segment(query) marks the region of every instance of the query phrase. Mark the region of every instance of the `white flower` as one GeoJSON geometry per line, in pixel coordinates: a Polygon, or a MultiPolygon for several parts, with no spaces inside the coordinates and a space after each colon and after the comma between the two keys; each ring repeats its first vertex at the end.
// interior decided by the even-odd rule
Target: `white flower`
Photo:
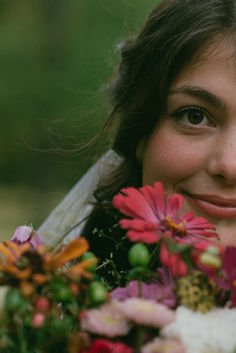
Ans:
{"type": "Polygon", "coordinates": [[[168,325],[162,329],[161,333],[164,337],[171,338],[177,338],[184,344],[187,353],[233,353],[236,346],[236,309],[221,308],[217,308],[207,313],[195,312],[183,307],[179,307],[176,311],[176,321],[168,325]]]}

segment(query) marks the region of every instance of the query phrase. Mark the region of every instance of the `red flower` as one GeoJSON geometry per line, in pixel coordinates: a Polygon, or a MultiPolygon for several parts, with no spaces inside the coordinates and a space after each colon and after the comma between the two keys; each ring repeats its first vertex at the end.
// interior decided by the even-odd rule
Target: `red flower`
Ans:
{"type": "Polygon", "coordinates": [[[132,353],[133,351],[134,350],[130,347],[121,342],[114,342],[104,339],[96,339],[93,344],[90,350],[88,350],[84,353],[132,353]]]}
{"type": "Polygon", "coordinates": [[[178,213],[183,205],[184,199],[182,195],[175,194],[172,196],[167,196],[167,200],[165,204],[165,195],[163,187],[160,182],[156,182],[154,187],[147,185],[137,189],[131,187],[120,190],[124,195],[120,194],[115,196],[113,200],[113,205],[123,213],[134,219],[123,219],[119,222],[122,228],[128,229],[127,236],[132,241],[138,241],[146,243],[156,243],[163,237],[170,237],[179,242],[183,242],[190,244],[196,241],[196,235],[202,235],[212,237],[216,237],[216,233],[211,231],[216,228],[206,220],[200,217],[194,218],[193,212],[189,212],[182,216],[177,216],[178,213]]]}
{"type": "Polygon", "coordinates": [[[186,276],[188,271],[186,263],[182,260],[181,254],[176,254],[171,252],[167,247],[164,242],[162,242],[160,250],[160,259],[162,264],[167,266],[170,267],[171,271],[172,271],[173,275],[178,276],[186,276]]]}
{"type": "MultiPolygon", "coordinates": [[[[165,239],[168,243],[184,245],[188,244],[193,246],[202,240],[201,236],[211,237],[215,238],[218,235],[212,231],[216,228],[205,219],[199,216],[195,218],[193,212],[188,212],[182,216],[178,216],[184,201],[183,196],[178,194],[171,196],[165,195],[163,186],[160,182],[156,182],[153,187],[149,185],[144,186],[138,189],[132,188],[121,189],[122,194],[116,195],[113,200],[113,205],[126,215],[133,219],[123,219],[119,222],[122,228],[128,229],[127,234],[128,238],[132,241],[139,241],[145,243],[154,243],[165,239]]],[[[160,257],[163,264],[170,267],[174,275],[181,276],[187,274],[187,267],[182,258],[182,250],[171,252],[168,246],[162,241],[160,252],[160,257]]]]}
{"type": "Polygon", "coordinates": [[[230,292],[230,299],[232,303],[233,306],[236,307],[236,247],[230,246],[225,249],[223,256],[223,261],[221,271],[220,270],[222,277],[214,276],[214,278],[222,289],[230,292]]]}

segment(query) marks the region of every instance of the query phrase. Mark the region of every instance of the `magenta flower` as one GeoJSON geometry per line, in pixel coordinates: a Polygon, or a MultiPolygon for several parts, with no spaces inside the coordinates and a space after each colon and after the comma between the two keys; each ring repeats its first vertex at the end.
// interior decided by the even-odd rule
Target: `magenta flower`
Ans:
{"type": "Polygon", "coordinates": [[[171,270],[166,266],[162,266],[157,269],[157,280],[155,280],[162,291],[159,291],[159,296],[158,301],[167,306],[170,308],[172,308],[176,306],[177,297],[175,293],[175,285],[176,279],[171,270]]]}
{"type": "Polygon", "coordinates": [[[138,241],[146,243],[155,243],[164,237],[170,237],[177,241],[179,241],[191,244],[196,241],[196,236],[201,235],[211,237],[216,237],[216,233],[212,231],[216,228],[205,219],[201,217],[194,218],[193,212],[189,212],[181,216],[177,216],[182,207],[184,200],[183,196],[175,193],[172,197],[167,195],[167,200],[165,204],[165,195],[163,186],[160,182],[156,182],[153,187],[149,185],[144,186],[138,189],[132,188],[132,187],[120,190],[124,195],[120,194],[115,196],[113,200],[114,205],[118,210],[133,219],[123,219],[119,222],[122,228],[128,229],[127,236],[132,241],[138,241]]]}
{"type": "Polygon", "coordinates": [[[133,349],[122,342],[113,342],[109,340],[105,339],[97,338],[93,343],[91,348],[88,350],[82,352],[87,353],[133,353],[133,349]]]}
{"type": "Polygon", "coordinates": [[[214,276],[214,278],[222,289],[230,292],[230,299],[232,303],[233,306],[236,307],[236,247],[230,246],[225,249],[223,256],[223,261],[221,271],[220,270],[222,277],[214,276]]]}
{"type": "MultiPolygon", "coordinates": [[[[166,267],[167,268],[162,268],[158,269],[158,280],[155,279],[152,283],[147,284],[141,281],[141,298],[146,299],[153,300],[163,304],[170,308],[175,307],[177,298],[174,292],[174,288],[175,286],[174,282],[174,278],[170,270],[166,267]]],[[[114,290],[110,293],[112,298],[117,300],[122,301],[128,298],[136,298],[140,297],[140,290],[138,281],[131,281],[127,286],[123,288],[119,287],[114,290]]]]}
{"type": "Polygon", "coordinates": [[[43,238],[38,232],[34,231],[31,227],[27,226],[18,226],[16,229],[14,234],[11,240],[13,242],[20,246],[26,243],[29,243],[33,249],[37,250],[40,245],[44,244],[44,242],[43,238]]]}

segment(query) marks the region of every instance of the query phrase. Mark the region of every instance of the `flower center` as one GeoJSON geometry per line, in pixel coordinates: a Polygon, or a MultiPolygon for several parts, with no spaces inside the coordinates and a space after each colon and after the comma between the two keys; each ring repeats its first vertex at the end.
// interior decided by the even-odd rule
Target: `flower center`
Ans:
{"type": "Polygon", "coordinates": [[[108,324],[115,325],[119,324],[119,321],[121,321],[116,319],[118,318],[112,317],[112,316],[108,314],[109,315],[104,315],[104,322],[108,324]]]}
{"type": "Polygon", "coordinates": [[[153,310],[153,305],[149,304],[151,303],[143,302],[139,302],[137,306],[138,310],[146,312],[152,312],[153,310]]]}
{"type": "Polygon", "coordinates": [[[186,229],[185,226],[187,222],[185,219],[183,222],[179,223],[174,222],[170,217],[171,216],[167,216],[165,219],[169,225],[172,231],[176,231],[178,232],[185,233],[186,229]]]}

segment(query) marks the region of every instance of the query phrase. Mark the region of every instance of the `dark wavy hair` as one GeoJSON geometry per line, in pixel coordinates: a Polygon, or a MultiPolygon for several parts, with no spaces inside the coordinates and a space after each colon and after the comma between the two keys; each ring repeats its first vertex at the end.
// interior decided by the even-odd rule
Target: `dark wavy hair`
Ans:
{"type": "Polygon", "coordinates": [[[118,76],[111,86],[111,100],[113,107],[105,128],[115,127],[115,134],[112,149],[123,158],[123,162],[95,191],[96,204],[87,222],[84,232],[87,235],[96,224],[96,222],[103,212],[102,201],[111,199],[123,186],[141,186],[142,182],[141,178],[142,168],[136,157],[137,146],[141,140],[147,139],[160,121],[163,114],[170,85],[185,66],[191,63],[194,58],[217,40],[226,36],[233,38],[236,32],[236,0],[163,0],[151,13],[137,37],[127,41],[121,45],[121,59],[118,76]]]}

